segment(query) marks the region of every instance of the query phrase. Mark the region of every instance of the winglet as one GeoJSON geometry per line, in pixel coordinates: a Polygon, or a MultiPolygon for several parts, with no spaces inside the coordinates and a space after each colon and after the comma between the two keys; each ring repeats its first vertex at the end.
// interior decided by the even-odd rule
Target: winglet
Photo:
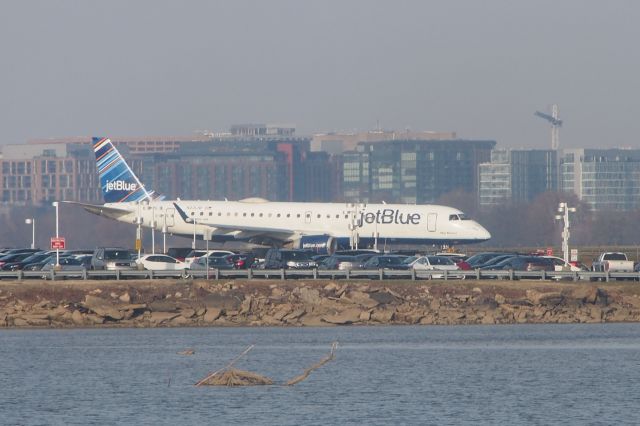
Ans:
{"type": "Polygon", "coordinates": [[[175,207],[177,211],[185,223],[192,223],[194,222],[192,218],[190,218],[184,210],[178,206],[178,204],[174,202],[173,204],[175,207]]]}

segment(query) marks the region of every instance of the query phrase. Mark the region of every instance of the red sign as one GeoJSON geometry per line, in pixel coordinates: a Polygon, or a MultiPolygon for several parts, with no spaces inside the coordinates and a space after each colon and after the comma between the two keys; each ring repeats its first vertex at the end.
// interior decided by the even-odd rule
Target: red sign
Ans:
{"type": "Polygon", "coordinates": [[[553,248],[547,248],[546,251],[546,255],[549,256],[553,256],[553,248]]]}
{"type": "Polygon", "coordinates": [[[51,237],[51,249],[65,249],[65,238],[63,237],[51,237]]]}

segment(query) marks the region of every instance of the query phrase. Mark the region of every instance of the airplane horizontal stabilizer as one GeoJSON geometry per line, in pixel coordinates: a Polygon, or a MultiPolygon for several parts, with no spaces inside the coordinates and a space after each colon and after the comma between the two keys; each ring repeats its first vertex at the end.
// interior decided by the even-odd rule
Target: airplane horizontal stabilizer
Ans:
{"type": "Polygon", "coordinates": [[[62,201],[68,204],[78,205],[82,207],[89,212],[97,215],[104,216],[117,219],[128,214],[132,211],[123,208],[109,207],[102,205],[97,205],[85,203],[70,201],[62,201]]]}

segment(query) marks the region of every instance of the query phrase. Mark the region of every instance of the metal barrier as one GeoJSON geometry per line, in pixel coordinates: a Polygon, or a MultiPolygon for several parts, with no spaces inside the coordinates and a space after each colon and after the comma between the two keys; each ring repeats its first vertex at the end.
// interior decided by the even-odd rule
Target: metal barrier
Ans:
{"type": "Polygon", "coordinates": [[[617,280],[625,280],[640,281],[640,272],[553,271],[472,270],[464,271],[387,270],[383,269],[369,270],[335,270],[313,269],[308,270],[290,269],[267,270],[263,269],[228,270],[211,269],[209,270],[163,271],[139,270],[118,270],[114,271],[102,270],[60,271],[0,271],[0,279],[21,281],[32,279],[43,279],[55,281],[69,279],[91,280],[104,279],[126,280],[131,279],[193,278],[200,279],[210,278],[215,280],[231,278],[238,279],[307,279],[321,280],[334,279],[359,279],[382,280],[388,279],[421,280],[441,279],[447,281],[464,279],[471,280],[487,280],[491,279],[506,280],[534,279],[550,281],[596,281],[609,282],[617,280]]]}

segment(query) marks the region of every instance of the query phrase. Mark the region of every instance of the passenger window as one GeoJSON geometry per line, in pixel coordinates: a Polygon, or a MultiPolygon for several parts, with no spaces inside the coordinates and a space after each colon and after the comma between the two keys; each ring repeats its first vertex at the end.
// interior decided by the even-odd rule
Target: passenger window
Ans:
{"type": "Polygon", "coordinates": [[[277,217],[280,218],[281,216],[280,212],[279,214],[278,212],[277,217]]]}
{"type": "Polygon", "coordinates": [[[318,219],[322,217],[321,216],[319,213],[317,216],[318,219]]]}
{"type": "Polygon", "coordinates": [[[287,214],[286,217],[289,218],[290,218],[290,214],[287,214]]]}
{"type": "Polygon", "coordinates": [[[300,218],[302,216],[299,214],[297,214],[297,218],[300,218]]]}
{"type": "Polygon", "coordinates": [[[263,213],[261,213],[260,212],[259,217],[263,217],[263,213]]]}
{"type": "Polygon", "coordinates": [[[254,217],[254,213],[251,213],[251,217],[254,217]]]}
{"type": "Polygon", "coordinates": [[[247,214],[245,213],[243,213],[243,217],[246,217],[247,214]]]}

